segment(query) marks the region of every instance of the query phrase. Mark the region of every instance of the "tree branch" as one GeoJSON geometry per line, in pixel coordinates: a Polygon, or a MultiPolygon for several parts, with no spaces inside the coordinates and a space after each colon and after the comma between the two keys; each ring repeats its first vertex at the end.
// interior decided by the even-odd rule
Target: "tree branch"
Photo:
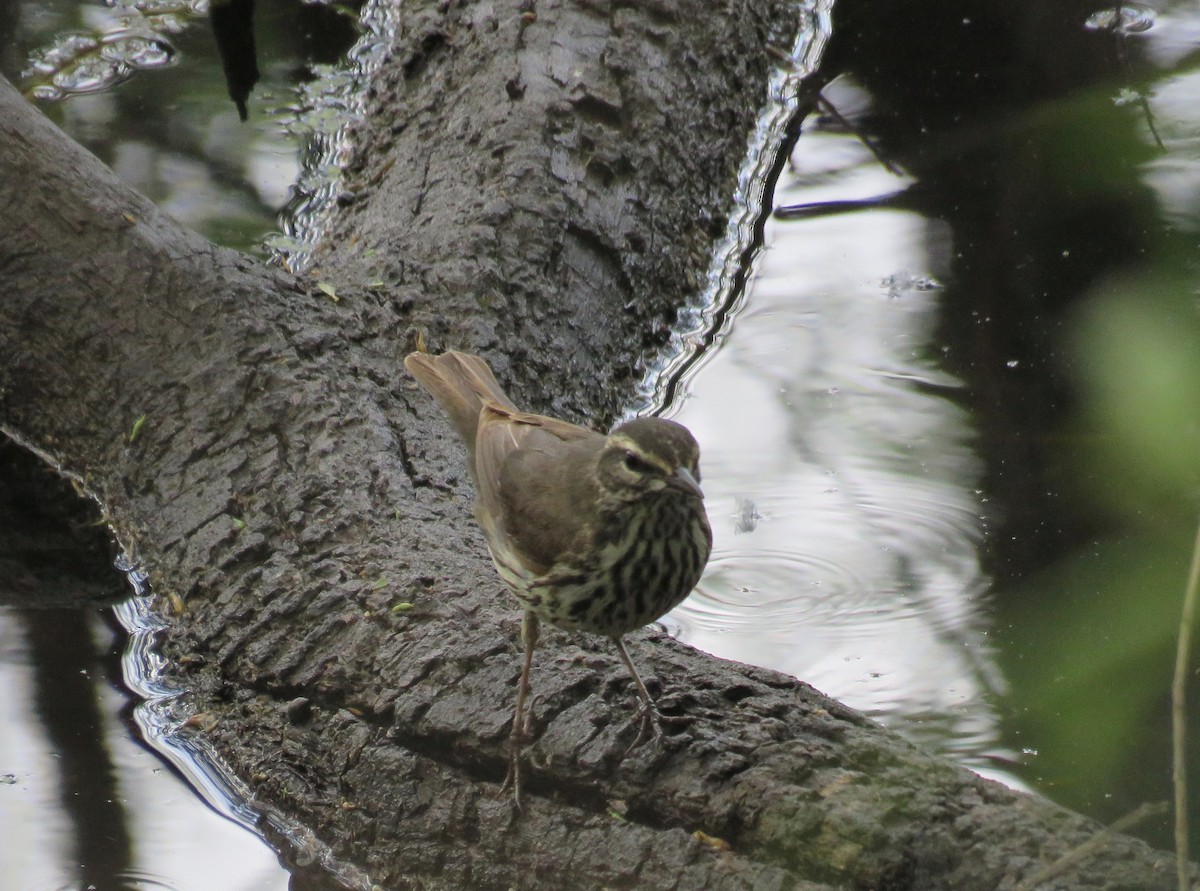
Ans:
{"type": "MultiPolygon", "coordinates": [[[[440,343],[487,352],[516,399],[539,411],[606,419],[615,413],[698,281],[727,206],[774,56],[788,45],[800,11],[785,2],[732,2],[698,14],[669,0],[636,6],[409,3],[351,173],[351,201],[318,258],[322,278],[335,282],[340,301],[182,230],[0,84],[0,174],[5,182],[0,235],[0,422],[82,479],[101,500],[122,543],[141,557],[164,610],[172,595],[184,604],[165,642],[192,710],[211,716],[204,739],[254,791],[260,810],[302,820],[331,851],[390,887],[560,888],[640,885],[677,888],[1004,887],[1097,831],[1089,821],[924,753],[791,677],[716,660],[656,635],[632,641],[665,713],[686,718],[662,742],[622,758],[632,734],[633,695],[619,660],[602,642],[550,633],[534,664],[536,739],[524,815],[496,793],[503,774],[511,696],[519,669],[516,609],[487,563],[460,451],[435,408],[398,370],[409,329],[419,325],[440,343]],[[696,841],[696,829],[730,847],[696,841]]],[[[1169,888],[1171,859],[1120,836],[1061,883],[1061,888],[1169,888]]]]}

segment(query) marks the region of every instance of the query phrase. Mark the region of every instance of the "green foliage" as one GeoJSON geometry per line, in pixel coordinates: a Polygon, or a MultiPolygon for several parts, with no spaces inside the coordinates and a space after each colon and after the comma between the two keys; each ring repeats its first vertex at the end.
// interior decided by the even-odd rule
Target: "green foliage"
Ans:
{"type": "MultiPolygon", "coordinates": [[[[1127,782],[1151,736],[1162,740],[1170,732],[1165,719],[1182,587],[1186,572],[1190,537],[1190,529],[1177,536],[1143,535],[1102,540],[1027,583],[1021,591],[1020,642],[1011,643],[1006,671],[1021,695],[1013,722],[1020,736],[1037,740],[1037,753],[1028,761],[1032,777],[1053,776],[1058,789],[1048,790],[1058,800],[1094,810],[1101,802],[1086,800],[1091,790],[1116,790],[1127,782]]],[[[1133,771],[1142,787],[1165,786],[1165,775],[1157,781],[1133,771]]]]}
{"type": "Polygon", "coordinates": [[[1089,452],[1085,478],[1094,482],[1084,493],[1099,505],[1136,524],[1191,523],[1196,514],[1200,476],[1200,320],[1193,283],[1181,277],[1164,275],[1116,282],[1091,299],[1079,319],[1077,333],[1078,372],[1083,395],[1080,425],[1094,436],[1094,447],[1089,452]]]}
{"type": "MultiPolygon", "coordinates": [[[[1015,634],[1004,650],[1005,671],[1020,694],[1011,719],[1018,739],[1038,740],[1028,760],[1030,779],[1054,777],[1053,785],[1040,785],[1059,802],[1113,818],[1142,802],[1169,798],[1169,697],[1179,616],[1200,502],[1200,318],[1193,284],[1182,275],[1158,274],[1111,280],[1095,288],[1073,320],[1071,368],[1080,397],[1065,447],[1075,450],[1074,495],[1093,508],[1110,531],[998,599],[1015,634]]],[[[1200,697],[1191,690],[1191,736],[1200,730],[1200,697]]]]}

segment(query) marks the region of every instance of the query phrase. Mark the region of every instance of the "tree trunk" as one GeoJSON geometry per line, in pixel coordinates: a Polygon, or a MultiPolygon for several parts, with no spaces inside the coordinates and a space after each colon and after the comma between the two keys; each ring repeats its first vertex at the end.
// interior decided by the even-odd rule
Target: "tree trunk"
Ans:
{"type": "MultiPolygon", "coordinates": [[[[534,665],[536,735],[523,814],[499,791],[519,662],[517,608],[493,572],[472,519],[464,454],[434,404],[406,378],[399,361],[421,329],[433,344],[483,352],[518,404],[571,418],[610,421],[667,340],[678,310],[694,295],[718,236],[776,56],[789,51],[803,9],[784,2],[737,0],[703,10],[664,0],[647,4],[406,3],[391,59],[374,91],[340,214],[316,263],[338,297],[185,232],[0,84],[0,424],[78,479],[101,503],[124,548],[139,558],[172,625],[164,643],[191,710],[211,717],[195,734],[250,787],[263,814],[301,822],[333,857],[385,887],[905,888],[992,889],[1014,884],[1094,834],[1090,821],[924,753],[791,677],[714,659],[659,635],[635,635],[631,646],[672,722],[662,743],[623,755],[635,732],[633,689],[607,642],[547,633],[534,665]],[[695,840],[697,830],[730,846],[695,840]]],[[[1171,859],[1121,836],[1056,880],[1059,888],[1171,888],[1171,859]]]]}

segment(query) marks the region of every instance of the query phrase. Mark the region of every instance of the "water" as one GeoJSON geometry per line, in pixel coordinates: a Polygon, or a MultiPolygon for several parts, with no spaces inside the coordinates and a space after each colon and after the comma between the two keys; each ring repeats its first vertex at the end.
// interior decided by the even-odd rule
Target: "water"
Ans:
{"type": "MultiPolygon", "coordinates": [[[[735,314],[721,344],[689,381],[677,418],[690,427],[704,445],[705,490],[715,541],[710,568],[697,592],[666,620],[682,639],[715,654],[785,670],[924,743],[953,752],[981,773],[1012,754],[1003,747],[992,698],[1005,690],[986,639],[985,588],[977,550],[987,524],[969,414],[952,399],[963,384],[939,368],[930,343],[941,293],[924,253],[925,220],[917,214],[888,209],[801,221],[768,222],[763,251],[742,308],[735,314]]],[[[802,137],[776,191],[778,204],[892,191],[899,185],[852,133],[811,133],[802,137]]]]}
{"type": "MultiPolygon", "coordinates": [[[[227,92],[204,0],[115,0],[111,4],[57,0],[23,0],[0,11],[0,72],[26,90],[47,98],[71,95],[68,101],[43,103],[41,107],[59,126],[182,223],[220,243],[264,256],[271,252],[263,238],[279,228],[278,215],[288,204],[309,202],[326,160],[307,161],[301,151],[310,144],[326,144],[337,158],[336,127],[327,131],[327,104],[339,101],[335,90],[323,95],[302,83],[313,77],[327,83],[337,75],[330,63],[341,59],[360,37],[352,10],[330,4],[293,4],[262,0],[255,5],[262,78],[249,100],[249,120],[243,125],[227,92]]],[[[360,65],[366,68],[377,40],[365,40],[354,50],[360,65]]],[[[372,37],[380,25],[368,16],[363,26],[372,37]]],[[[311,233],[296,238],[297,250],[311,233]]]]}
{"type": "Polygon", "coordinates": [[[287,889],[288,877],[269,848],[199,800],[188,783],[145,743],[131,721],[133,702],[118,666],[127,641],[125,633],[99,611],[0,608],[0,762],[0,819],[6,844],[0,887],[14,891],[65,891],[69,889],[248,889],[287,889]]]}
{"type": "MultiPolygon", "coordinates": [[[[924,744],[1013,785],[1026,786],[1108,820],[1167,794],[1165,691],[1195,509],[1200,377],[1196,307],[1200,189],[1196,56],[1200,15],[1191,3],[1084,10],[1066,24],[1008,12],[1003,24],[1054,44],[1051,56],[1022,57],[965,104],[951,104],[974,80],[935,89],[886,67],[892,58],[932,56],[923,39],[948,41],[927,20],[908,32],[882,18],[874,47],[869,24],[850,29],[876,62],[835,82],[826,96],[890,158],[887,166],[831,113],[809,121],[779,181],[774,204],[800,210],[767,220],[744,293],[730,267],[760,223],[752,196],[764,169],[754,166],[742,184],[747,205],[711,275],[712,304],[693,312],[650,402],[666,400],[703,443],[704,485],[717,544],[700,590],[665,621],[677,635],[707,651],[791,672],[924,744]],[[1093,67],[1105,76],[1066,88],[1055,79],[1093,67]],[[1089,57],[1105,34],[1115,37],[1106,67],[1089,57]],[[890,96],[888,84],[903,82],[910,96],[890,96]]],[[[237,789],[222,787],[202,752],[178,748],[167,690],[153,690],[153,652],[135,648],[125,657],[146,704],[127,694],[117,663],[124,635],[97,613],[1,610],[0,628],[0,819],[15,841],[3,880],[19,891],[82,887],[294,887],[270,850],[243,827],[252,820],[237,789]],[[54,689],[80,703],[65,719],[38,700],[38,689],[54,689]]],[[[165,69],[137,74],[117,91],[75,97],[50,112],[131,182],[210,237],[247,249],[271,230],[301,168],[292,139],[324,141],[285,121],[293,108],[316,106],[283,76],[302,40],[278,36],[247,127],[240,127],[211,60],[206,81],[185,59],[204,53],[202,35],[185,32],[165,69]]],[[[24,3],[22,18],[53,34],[87,25],[92,7],[24,3]]],[[[336,192],[331,143],[308,177],[318,203],[336,192]]],[[[302,259],[313,224],[301,218],[274,248],[302,259]]],[[[963,34],[996,23],[962,16],[963,34]]],[[[23,53],[41,44],[18,28],[23,53]]]]}

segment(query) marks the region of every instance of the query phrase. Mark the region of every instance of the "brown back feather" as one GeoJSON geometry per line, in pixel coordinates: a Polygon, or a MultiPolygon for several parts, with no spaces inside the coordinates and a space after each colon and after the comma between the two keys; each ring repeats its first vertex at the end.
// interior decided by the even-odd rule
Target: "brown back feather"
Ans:
{"type": "Polygon", "coordinates": [[[521,560],[532,572],[546,572],[564,550],[573,544],[588,513],[584,508],[596,498],[591,470],[605,437],[591,430],[555,418],[508,410],[489,404],[482,413],[477,440],[476,477],[479,504],[476,512],[490,544],[521,560]]]}
{"type": "Polygon", "coordinates": [[[404,359],[407,370],[439,403],[469,450],[469,467],[477,489],[476,514],[494,554],[522,562],[531,573],[545,573],[585,530],[591,516],[585,508],[596,501],[595,481],[591,470],[606,437],[589,429],[553,418],[520,411],[504,394],[487,364],[477,356],[452,351],[436,356],[415,352],[404,359]]]}

